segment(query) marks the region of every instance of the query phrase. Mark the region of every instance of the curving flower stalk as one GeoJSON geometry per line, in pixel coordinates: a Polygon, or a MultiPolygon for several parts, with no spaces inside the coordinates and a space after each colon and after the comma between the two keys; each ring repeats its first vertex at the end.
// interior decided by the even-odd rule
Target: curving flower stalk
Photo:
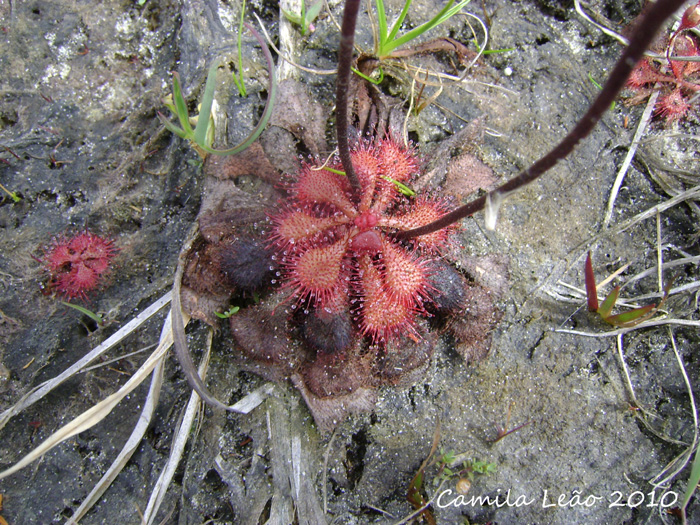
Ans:
{"type": "MultiPolygon", "coordinates": [[[[399,239],[408,239],[432,233],[448,226],[486,207],[488,202],[498,202],[505,195],[533,181],[569,155],[581,140],[587,137],[618,95],[628,78],[659,30],[667,19],[684,4],[684,0],[659,0],[648,8],[638,22],[627,46],[597,97],[570,133],[548,153],[514,178],[487,194],[445,215],[432,223],[411,230],[398,232],[395,236],[399,239]]],[[[338,147],[343,166],[348,175],[352,172],[347,137],[347,93],[352,55],[355,23],[360,0],[347,0],[343,18],[339,56],[337,87],[337,117],[338,147]]],[[[353,187],[357,189],[357,185],[353,181],[353,187]]]]}

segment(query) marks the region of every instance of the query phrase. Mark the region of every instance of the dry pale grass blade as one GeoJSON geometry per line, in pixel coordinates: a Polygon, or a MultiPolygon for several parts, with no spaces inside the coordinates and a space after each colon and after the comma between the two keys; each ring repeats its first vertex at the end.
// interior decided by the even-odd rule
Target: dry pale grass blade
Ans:
{"type": "Polygon", "coordinates": [[[642,295],[636,296],[634,300],[642,301],[652,299],[656,299],[661,298],[665,295],[671,296],[676,295],[682,293],[693,291],[700,288],[700,281],[695,281],[682,285],[670,288],[667,295],[665,292],[654,292],[642,295]]]}
{"type": "Polygon", "coordinates": [[[459,75],[460,81],[464,80],[472,67],[474,66],[484,53],[488,45],[489,37],[489,33],[488,28],[482,19],[470,12],[464,12],[459,15],[465,16],[467,24],[468,24],[474,36],[475,42],[477,38],[476,32],[469,21],[469,17],[477,21],[481,27],[484,36],[476,56],[472,60],[461,75],[459,75]]]}
{"type": "MultiPolygon", "coordinates": [[[[678,132],[666,132],[648,137],[643,141],[637,156],[651,178],[668,196],[672,197],[677,195],[700,182],[700,159],[695,158],[693,152],[697,151],[697,143],[700,137],[678,132]]],[[[700,216],[700,204],[696,201],[688,201],[684,203],[691,209],[696,216],[700,216]]]]}
{"type": "Polygon", "coordinates": [[[274,391],[275,385],[274,383],[267,383],[250,393],[230,407],[232,411],[242,414],[247,414],[262,403],[274,391]]]}
{"type": "MultiPolygon", "coordinates": [[[[595,21],[592,16],[588,15],[582,8],[580,0],[574,0],[576,11],[582,18],[597,28],[602,32],[618,41],[626,47],[629,43],[628,39],[619,33],[602,23],[595,21]]],[[[667,60],[666,54],[659,54],[648,50],[643,54],[647,57],[665,60],[667,60]]],[[[695,56],[681,57],[674,56],[673,60],[698,61],[699,57],[695,56]]],[[[679,15],[677,14],[672,17],[676,20],[679,20],[679,15]]],[[[606,20],[606,23],[611,26],[613,25],[610,21],[606,20]]]]}
{"type": "MultiPolygon", "coordinates": [[[[671,261],[663,262],[662,267],[662,271],[687,264],[700,264],[700,256],[689,256],[671,261]]],[[[630,277],[624,283],[623,287],[628,285],[641,279],[652,275],[658,271],[658,267],[652,267],[630,277]]]]}
{"type": "MultiPolygon", "coordinates": [[[[478,40],[477,32],[469,21],[470,18],[477,21],[481,27],[483,38],[479,44],[477,44],[478,51],[474,57],[461,73],[454,75],[442,72],[433,72],[428,69],[403,63],[403,67],[409,72],[413,71],[414,76],[420,74],[427,76],[425,84],[437,87],[441,85],[443,79],[449,80],[458,83],[469,83],[473,81],[466,79],[471,69],[483,55],[488,45],[489,37],[489,32],[487,27],[483,20],[473,13],[467,12],[462,12],[454,16],[465,16],[467,24],[472,32],[474,42],[478,40]],[[433,76],[439,80],[440,84],[431,83],[427,79],[428,76],[433,76]]],[[[405,53],[400,51],[394,56],[387,57],[397,59],[407,56],[406,52],[413,55],[415,50],[413,50],[409,47],[405,53]]]]}
{"type": "MultiPolygon", "coordinates": [[[[193,390],[180,425],[176,430],[168,461],[151,493],[143,519],[149,525],[154,523],[164,497],[171,483],[177,468],[181,460],[188,440],[192,435],[191,429],[201,408],[201,397],[193,390]]],[[[233,406],[237,412],[245,414],[260,405],[273,389],[275,384],[269,383],[250,393],[233,406]]],[[[199,367],[200,376],[204,381],[211,353],[211,341],[209,339],[206,352],[199,367]]]]}
{"type": "MultiPolygon", "coordinates": [[[[177,467],[181,459],[195,420],[201,409],[201,397],[193,390],[181,422],[176,431],[168,460],[153,489],[142,520],[149,525],[153,523],[167,491],[171,483],[177,467]]],[[[212,337],[213,331],[209,330],[207,341],[207,348],[198,368],[198,372],[201,378],[205,379],[211,355],[212,337]]]]}
{"type": "MultiPolygon", "coordinates": [[[[634,409],[639,421],[644,425],[646,429],[658,438],[669,443],[687,447],[685,451],[668,464],[661,473],[649,482],[656,486],[663,486],[682,470],[689,460],[693,451],[697,448],[698,432],[698,425],[697,412],[691,386],[681,358],[678,352],[672,330],[668,327],[673,348],[688,390],[695,424],[693,441],[691,445],[673,438],[656,429],[649,419],[660,417],[644,408],[637,398],[627,364],[624,356],[622,331],[616,331],[618,357],[624,377],[624,381],[630,400],[630,404],[634,409]],[[666,476],[663,480],[659,481],[665,474],[666,476]],[[668,472],[674,472],[668,476],[668,472]]],[[[574,331],[560,330],[556,332],[566,332],[571,333],[574,331]]],[[[639,327],[632,327],[631,330],[639,327]]]]}
{"type": "Polygon", "coordinates": [[[467,78],[463,79],[457,76],[448,74],[443,72],[432,71],[423,67],[410,64],[405,64],[403,68],[412,74],[437,78],[437,81],[425,80],[420,81],[429,86],[439,87],[441,81],[446,80],[452,81],[457,86],[470,93],[466,86],[478,86],[492,89],[508,96],[518,96],[519,93],[508,88],[491,83],[467,78]]]}
{"type": "Polygon", "coordinates": [[[578,335],[595,338],[615,337],[622,334],[623,335],[632,331],[659,326],[673,325],[700,328],[700,321],[692,320],[667,318],[663,319],[646,321],[632,327],[622,328],[605,332],[589,332],[566,329],[555,329],[554,332],[574,335],[578,335]]]}
{"type": "MultiPolygon", "coordinates": [[[[667,270],[690,264],[700,264],[700,256],[692,256],[688,255],[681,258],[670,261],[663,262],[659,265],[652,267],[626,278],[620,287],[622,291],[635,282],[655,274],[660,275],[667,270]]],[[[570,303],[578,303],[586,297],[586,291],[580,288],[559,280],[555,284],[542,286],[542,292],[559,301],[570,303]],[[569,289],[572,293],[566,293],[562,288],[569,289]]],[[[620,297],[616,304],[620,306],[638,307],[640,301],[662,298],[667,293],[663,291],[640,295],[627,299],[620,297]]],[[[693,281],[688,283],[670,288],[667,295],[671,296],[700,289],[700,281],[693,281]]],[[[598,290],[627,269],[633,263],[628,263],[617,270],[603,281],[597,284],[598,290]]],[[[664,280],[658,277],[660,282],[664,280]]]]}
{"type": "Polygon", "coordinates": [[[258,21],[258,22],[268,44],[278,55],[283,61],[301,70],[312,74],[321,75],[333,75],[337,73],[336,69],[330,70],[323,70],[315,69],[303,66],[295,62],[278,49],[270,37],[261,19],[254,12],[253,14],[258,21]]]}
{"type": "Polygon", "coordinates": [[[602,32],[607,35],[617,40],[621,43],[626,46],[629,44],[628,39],[604,25],[596,21],[589,15],[584,11],[581,5],[580,0],[575,0],[575,8],[578,14],[585,20],[597,28],[602,32]]]}
{"type": "Polygon", "coordinates": [[[340,25],[336,18],[334,17],[330,6],[328,0],[324,0],[324,5],[329,18],[338,31],[339,32],[343,31],[342,30],[340,25]]]}
{"type": "MultiPolygon", "coordinates": [[[[285,51],[287,56],[298,56],[301,43],[301,36],[297,31],[290,20],[289,21],[283,12],[302,14],[301,0],[279,0],[279,30],[278,35],[281,49],[285,51]]],[[[284,60],[278,64],[277,72],[279,82],[289,78],[298,78],[298,73],[294,65],[284,60]]]]}
{"type": "Polygon", "coordinates": [[[556,283],[542,287],[541,292],[558,302],[579,305],[584,298],[585,300],[585,291],[579,288],[562,281],[557,281],[556,283]]]}
{"type": "Polygon", "coordinates": [[[658,475],[648,482],[656,487],[666,487],[674,477],[682,471],[691,459],[693,452],[697,449],[699,436],[697,405],[695,401],[692,387],[681,356],[678,350],[672,329],[669,326],[668,330],[674,354],[685,383],[691,407],[694,424],[694,429],[693,440],[690,446],[672,461],[658,475]]]}
{"type": "MultiPolygon", "coordinates": [[[[118,403],[142,383],[161,361],[173,343],[173,336],[172,331],[166,331],[158,347],[129,380],[116,392],[83,413],[51,435],[39,446],[10,468],[0,473],[0,480],[20,470],[42,456],[58,444],[71,437],[90,428],[101,421],[115,408],[118,403]]],[[[183,312],[181,316],[185,325],[189,320],[189,316],[183,312]]]]}
{"type": "Polygon", "coordinates": [[[659,95],[659,91],[654,91],[649,98],[647,105],[642,115],[638,126],[632,141],[614,182],[609,199],[602,227],[607,228],[610,223],[614,209],[615,201],[625,176],[637,151],[641,140],[651,119],[656,102],[659,95]]]}
{"type": "Polygon", "coordinates": [[[26,394],[15,404],[0,415],[0,429],[2,429],[11,418],[42,398],[59,385],[80,371],[90,363],[112,348],[137,329],[170,302],[172,292],[168,292],[152,304],[132,320],[97,347],[56,377],[46,381],[26,394]]]}
{"type": "Polygon", "coordinates": [[[664,202],[649,209],[625,221],[612,229],[612,234],[618,234],[647,219],[656,216],[656,213],[664,211],[671,208],[680,203],[689,200],[700,198],[700,185],[697,185],[689,189],[664,202]]]}
{"type": "Polygon", "coordinates": [[[328,511],[327,502],[328,468],[328,463],[334,440],[336,436],[337,430],[337,426],[333,431],[331,435],[330,439],[326,447],[323,458],[323,483],[322,487],[323,501],[323,511],[326,515],[328,511]]]}
{"type": "Polygon", "coordinates": [[[316,492],[314,474],[320,471],[319,459],[311,456],[315,449],[309,441],[306,412],[298,397],[290,394],[280,398],[270,397],[267,403],[269,410],[268,430],[270,439],[271,466],[273,482],[273,492],[268,523],[273,524],[294,522],[303,525],[321,525],[327,523],[316,492]]]}
{"type": "MultiPolygon", "coordinates": [[[[560,301],[571,303],[577,303],[586,298],[587,294],[585,290],[569,284],[560,280],[553,285],[542,287],[542,292],[560,301]],[[574,293],[566,294],[560,289],[558,289],[554,286],[560,286],[574,293]]],[[[631,263],[627,263],[619,268],[605,279],[596,285],[596,290],[598,291],[609,283],[614,279],[627,270],[631,263]]],[[[631,306],[636,307],[636,305],[631,304],[619,298],[616,304],[622,306],[631,306]]]]}
{"type": "Polygon", "coordinates": [[[487,194],[486,205],[484,211],[484,218],[485,228],[490,231],[494,231],[496,227],[498,217],[498,213],[506,195],[501,192],[494,191],[487,194]]]}
{"type": "Polygon", "coordinates": [[[623,338],[624,334],[619,334],[617,337],[617,344],[618,356],[620,361],[620,365],[624,373],[625,382],[632,405],[641,409],[641,406],[636,397],[635,391],[632,382],[626,362],[624,354],[623,345],[623,338]]]}
{"type": "MultiPolygon", "coordinates": [[[[152,375],[150,388],[138,421],[126,443],[108,470],[94,487],[68,522],[67,525],[77,524],[100,498],[124,467],[141,443],[154,415],[162,385],[165,359],[163,357],[155,367],[152,375]]],[[[170,331],[170,316],[167,316],[159,341],[164,339],[166,331],[170,331]]]]}

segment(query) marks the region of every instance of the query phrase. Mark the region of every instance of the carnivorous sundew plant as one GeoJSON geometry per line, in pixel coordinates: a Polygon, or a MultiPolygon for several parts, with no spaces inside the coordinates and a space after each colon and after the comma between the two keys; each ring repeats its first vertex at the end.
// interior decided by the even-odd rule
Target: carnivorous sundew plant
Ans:
{"type": "MultiPolygon", "coordinates": [[[[273,379],[289,378],[300,389],[321,428],[331,428],[349,412],[371,408],[377,386],[403,383],[418,375],[430,358],[435,328],[443,326],[451,331],[467,360],[486,355],[489,334],[500,316],[494,304],[500,295],[479,284],[476,274],[463,275],[439,256],[455,222],[487,206],[492,213],[505,195],[532,181],[569,154],[592,129],[611,104],[662,23],[682,3],[677,0],[653,4],[638,23],[637,29],[595,101],[579,123],[554,149],[512,180],[449,213],[445,202],[435,197],[403,198],[396,185],[409,182],[419,166],[411,150],[375,127],[376,138],[358,138],[348,131],[354,34],[360,0],[346,1],[341,31],[336,97],[337,160],[307,162],[287,187],[288,197],[278,209],[267,214],[271,227],[264,226],[259,207],[242,196],[219,199],[203,206],[199,221],[203,243],[190,252],[183,273],[183,306],[192,316],[212,322],[216,318],[213,309],[224,310],[231,294],[253,288],[266,294],[261,302],[244,309],[229,318],[233,337],[245,360],[242,365],[273,379]],[[264,292],[269,278],[282,286],[271,292],[264,292]]],[[[226,408],[209,394],[199,378],[185,346],[181,324],[174,320],[175,347],[191,384],[207,401],[226,408]]],[[[208,170],[218,180],[234,178],[236,168],[220,164],[208,170]]],[[[254,168],[261,178],[270,177],[258,163],[254,168]]],[[[492,273],[505,275],[504,267],[492,273]]]]}
{"type": "Polygon", "coordinates": [[[88,293],[98,287],[109,272],[112,260],[116,254],[117,250],[112,240],[101,237],[88,231],[85,231],[70,237],[57,239],[45,252],[41,259],[48,275],[47,290],[56,293],[70,299],[75,298],[85,299],[88,293]]]}
{"type": "Polygon", "coordinates": [[[651,93],[659,90],[659,96],[655,108],[655,114],[665,119],[666,125],[685,118],[692,109],[691,101],[697,99],[700,88],[700,49],[696,35],[690,31],[700,25],[700,2],[687,8],[682,17],[678,29],[669,36],[665,36],[652,47],[654,51],[662,53],[663,58],[655,58],[645,57],[637,64],[625,85],[635,94],[627,100],[629,104],[637,104],[648,98],[651,93]]]}
{"type": "Polygon", "coordinates": [[[434,221],[446,213],[448,205],[437,197],[424,197],[410,200],[402,197],[395,183],[405,183],[418,172],[418,163],[414,153],[391,137],[376,142],[358,141],[351,152],[351,158],[361,183],[360,202],[353,202],[347,177],[339,170],[340,162],[336,160],[331,167],[305,165],[290,188],[291,199],[282,211],[273,216],[272,240],[283,272],[282,279],[292,290],[302,307],[310,304],[325,317],[339,314],[350,309],[361,332],[375,341],[408,333],[416,337],[414,317],[416,312],[425,312],[424,301],[439,292],[432,281],[433,269],[428,257],[437,255],[448,241],[449,228],[413,240],[402,245],[393,240],[393,232],[411,229],[434,221]]]}

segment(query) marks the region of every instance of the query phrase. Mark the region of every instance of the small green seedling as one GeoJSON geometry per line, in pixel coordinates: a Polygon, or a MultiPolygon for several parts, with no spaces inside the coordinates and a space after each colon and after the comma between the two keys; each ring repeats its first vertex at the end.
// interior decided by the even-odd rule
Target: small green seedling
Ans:
{"type": "Polygon", "coordinates": [[[437,523],[429,506],[424,490],[426,479],[426,471],[433,466],[437,466],[437,472],[432,479],[433,485],[439,488],[446,482],[459,479],[458,484],[463,483],[463,479],[469,479],[466,483],[470,485],[474,478],[474,474],[492,474],[496,468],[496,464],[468,458],[466,454],[455,455],[454,451],[445,451],[441,448],[440,453],[436,455],[440,439],[440,425],[439,420],[433,435],[433,441],[429,454],[423,461],[409,484],[405,499],[416,509],[420,511],[421,516],[426,523],[433,525],[437,523]]]}
{"type": "Polygon", "coordinates": [[[247,97],[247,92],[244,83],[243,77],[242,56],[242,35],[244,22],[244,18],[246,6],[246,1],[243,0],[241,10],[241,12],[238,30],[237,43],[238,65],[238,78],[234,71],[232,74],[232,78],[237,87],[238,90],[241,97],[247,97]]]}
{"type": "Polygon", "coordinates": [[[169,131],[190,142],[192,146],[203,159],[209,153],[215,153],[211,147],[214,137],[214,120],[211,112],[214,96],[216,74],[218,67],[218,62],[209,69],[202,100],[199,109],[200,113],[195,117],[190,117],[188,111],[186,102],[182,93],[180,78],[177,72],[173,72],[173,94],[164,100],[166,107],[178,118],[181,127],[178,127],[159,112],[158,117],[169,131]],[[196,125],[194,130],[192,124],[196,125]]]}
{"type": "Polygon", "coordinates": [[[591,257],[589,251],[585,265],[585,280],[587,296],[588,310],[599,314],[604,321],[616,327],[632,327],[652,317],[662,306],[665,302],[672,284],[672,281],[667,284],[664,290],[664,296],[658,305],[652,304],[641,307],[615,315],[610,315],[618,299],[620,290],[620,286],[616,286],[608,295],[605,299],[602,304],[598,304],[597,289],[592,264],[591,257]]]}
{"type": "Polygon", "coordinates": [[[453,16],[459,13],[471,0],[463,0],[454,6],[454,0],[449,0],[446,6],[432,19],[400,36],[397,36],[400,28],[404,22],[411,4],[413,0],[406,0],[401,12],[395,23],[389,31],[388,27],[385,8],[383,0],[376,0],[377,17],[379,29],[378,40],[376,43],[376,55],[380,60],[389,57],[394,49],[407,43],[448,20],[453,16]]]}
{"type": "Polygon", "coordinates": [[[0,183],[0,189],[1,189],[6,193],[10,196],[9,197],[13,200],[13,202],[17,203],[21,201],[21,197],[18,196],[16,192],[13,192],[9,190],[4,186],[0,183]]]}
{"type": "MultiPolygon", "coordinates": [[[[481,54],[483,55],[498,54],[510,52],[514,51],[517,49],[514,47],[510,48],[494,49],[488,49],[484,50],[481,54]]],[[[477,50],[477,54],[480,50],[480,46],[479,48],[478,42],[475,41],[477,50]]]]}
{"type": "Polygon", "coordinates": [[[90,318],[96,322],[98,326],[103,326],[105,321],[104,316],[100,314],[94,312],[88,309],[78,305],[63,301],[59,301],[64,305],[68,307],[72,308],[76,310],[90,318]]]}
{"type": "MultiPolygon", "coordinates": [[[[416,195],[416,192],[409,187],[402,183],[386,175],[382,175],[381,177],[396,186],[399,192],[409,197],[412,197],[416,195]]],[[[347,176],[344,171],[324,166],[323,169],[330,172],[343,176],[347,176]]]]}
{"type": "Polygon", "coordinates": [[[182,93],[180,78],[176,72],[173,73],[173,94],[164,100],[165,105],[177,118],[180,123],[179,127],[159,112],[158,116],[167,129],[178,136],[190,142],[192,146],[203,159],[209,154],[213,154],[225,156],[238,154],[246,149],[257,139],[264,129],[271,116],[277,89],[277,82],[273,60],[268,48],[259,33],[249,24],[243,23],[260,43],[267,62],[269,71],[268,96],[262,116],[254,130],[243,142],[229,149],[216,149],[212,147],[215,129],[215,124],[212,112],[218,63],[211,66],[208,73],[198,115],[194,117],[189,116],[187,104],[182,93]]]}
{"type": "Polygon", "coordinates": [[[323,7],[323,0],[319,0],[314,4],[310,6],[307,11],[305,0],[301,0],[301,13],[297,14],[282,8],[283,15],[293,24],[299,27],[303,37],[315,30],[313,23],[319,15],[321,10],[323,7]]]}
{"type": "Polygon", "coordinates": [[[496,470],[496,464],[481,460],[471,459],[462,459],[464,455],[457,456],[453,451],[441,451],[441,455],[437,459],[438,472],[433,481],[433,485],[438,486],[444,481],[448,481],[454,479],[468,478],[470,481],[474,481],[474,474],[484,475],[493,474],[496,470]],[[455,468],[460,464],[462,468],[455,468]]]}
{"type": "MultiPolygon", "coordinates": [[[[602,90],[602,85],[598,82],[595,79],[589,71],[588,75],[588,79],[598,90],[602,90]]],[[[610,109],[612,111],[614,110],[616,106],[616,102],[614,100],[611,104],[610,109]]]]}
{"type": "Polygon", "coordinates": [[[216,312],[215,313],[216,316],[222,319],[227,319],[238,312],[241,308],[238,306],[233,306],[226,311],[222,313],[216,312]]]}
{"type": "Polygon", "coordinates": [[[497,464],[479,460],[473,460],[467,465],[469,470],[468,474],[473,476],[474,473],[479,474],[485,475],[492,474],[496,471],[496,465],[497,464]]]}

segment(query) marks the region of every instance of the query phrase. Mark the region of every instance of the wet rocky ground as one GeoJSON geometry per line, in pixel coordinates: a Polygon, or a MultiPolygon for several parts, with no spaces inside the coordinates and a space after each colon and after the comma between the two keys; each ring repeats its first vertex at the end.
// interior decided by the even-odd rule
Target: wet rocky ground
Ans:
{"type": "MultiPolygon", "coordinates": [[[[264,523],[290,489],[271,474],[287,456],[269,436],[269,421],[285,421],[301,441],[309,471],[303,473],[328,523],[394,523],[415,510],[406,499],[409,483],[429,455],[439,421],[439,454],[450,453],[468,459],[467,466],[490,465],[488,474],[475,473],[466,499],[454,502],[456,477],[440,486],[454,491],[432,507],[437,523],[674,523],[668,510],[685,491],[688,470],[657,490],[649,482],[693,441],[693,414],[665,325],[624,335],[624,355],[638,403],[629,394],[614,337],[594,338],[553,331],[562,328],[601,334],[612,329],[590,314],[561,281],[583,289],[583,262],[590,248],[599,280],[628,262],[627,277],[656,265],[657,216],[619,232],[614,226],[668,199],[649,165],[697,172],[696,117],[669,130],[652,123],[640,148],[644,160],[634,163],[623,185],[609,230],[601,228],[609,193],[644,108],[617,104],[575,154],[529,187],[504,201],[496,231],[486,230],[482,214],[465,221],[459,235],[461,249],[470,255],[502,254],[509,262],[510,290],[501,305],[504,313],[487,360],[467,367],[444,339],[425,378],[410,388],[382,388],[375,412],[347,419],[331,437],[318,432],[297,391],[281,384],[266,403],[246,416],[205,409],[157,519],[170,523],[264,523]],[[467,505],[471,496],[491,497],[491,501],[467,505]]],[[[0,2],[0,183],[18,199],[0,195],[0,399],[3,411],[34,386],[62,371],[170,289],[179,251],[199,209],[202,187],[201,165],[193,148],[164,130],[157,118],[174,69],[180,73],[189,100],[194,101],[213,59],[235,60],[238,3],[213,1],[50,1],[0,2]],[[105,316],[104,327],[41,290],[47,278],[39,259],[54,240],[86,229],[114,240],[119,251],[105,284],[80,304],[105,316]]],[[[470,150],[504,180],[537,159],[569,131],[595,94],[621,47],[577,16],[571,2],[486,0],[468,7],[490,25],[490,49],[511,50],[485,56],[472,76],[458,86],[446,84],[436,104],[424,110],[412,131],[427,165],[441,143],[473,120],[483,118],[470,150]]],[[[122,402],[106,420],[51,450],[44,458],[0,482],[4,517],[11,523],[60,523],[69,518],[120,450],[135,423],[146,392],[145,384],[122,402]]],[[[132,459],[82,523],[137,523],[171,448],[171,436],[191,392],[174,357],[168,361],[156,419],[132,459]]],[[[75,376],[1,429],[0,466],[7,468],[67,422],[114,391],[141,365],[147,353],[140,353],[75,376]]],[[[266,70],[255,41],[246,35],[243,54],[249,97],[223,95],[230,143],[236,143],[254,127],[266,95],[266,70]]],[[[225,328],[217,334],[207,383],[219,399],[236,400],[265,382],[232,366],[225,328]]],[[[697,253],[697,216],[683,203],[662,212],[657,219],[666,261],[697,253]]],[[[338,33],[328,16],[322,17],[315,33],[297,39],[297,61],[332,70],[338,33]]],[[[698,385],[697,335],[694,327],[672,328],[692,386],[698,385]]],[[[637,2],[599,1],[589,7],[620,29],[638,14],[637,2]]],[[[163,317],[155,318],[109,354],[113,357],[149,347],[158,340],[163,317]]],[[[296,72],[313,97],[331,112],[334,77],[296,72]]],[[[672,296],[665,307],[676,319],[698,318],[693,291],[672,296]]],[[[277,4],[254,1],[247,9],[259,15],[271,36],[280,33],[277,4]]],[[[626,297],[638,297],[658,289],[654,274],[625,288],[626,297]]],[[[421,22],[437,7],[423,0],[412,6],[409,23],[421,22]]],[[[464,17],[443,30],[458,39],[471,39],[464,17]]],[[[679,267],[675,286],[697,281],[696,266],[679,267]]],[[[408,92],[398,73],[382,86],[397,97],[408,92]]],[[[430,495],[437,490],[438,465],[425,470],[425,485],[430,495]]],[[[189,329],[193,348],[204,343],[204,326],[189,329]]],[[[362,23],[357,42],[370,49],[371,34],[362,23]]],[[[296,520],[305,523],[314,512],[297,507],[296,520]]]]}

